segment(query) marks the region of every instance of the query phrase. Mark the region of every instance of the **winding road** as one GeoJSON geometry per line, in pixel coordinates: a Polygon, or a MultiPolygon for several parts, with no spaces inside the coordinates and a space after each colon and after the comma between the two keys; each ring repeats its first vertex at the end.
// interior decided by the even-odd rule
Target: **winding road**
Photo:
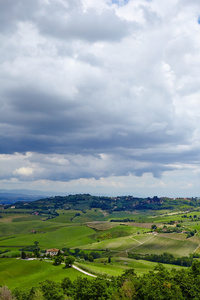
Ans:
{"type": "Polygon", "coordinates": [[[93,277],[97,277],[97,276],[87,272],[74,265],[72,265],[73,268],[89,276],[93,277]]]}

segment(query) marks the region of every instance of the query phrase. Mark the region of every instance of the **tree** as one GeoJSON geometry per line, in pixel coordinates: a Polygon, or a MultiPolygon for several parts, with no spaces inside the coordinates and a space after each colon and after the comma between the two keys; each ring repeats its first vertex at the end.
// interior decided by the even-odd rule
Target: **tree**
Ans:
{"type": "Polygon", "coordinates": [[[26,254],[23,250],[21,253],[21,259],[26,259],[26,254]]]}
{"type": "Polygon", "coordinates": [[[154,223],[151,227],[152,230],[156,230],[157,228],[157,227],[154,223]]]}
{"type": "Polygon", "coordinates": [[[57,256],[61,256],[62,254],[59,248],[57,255],[57,256]]]}
{"type": "Polygon", "coordinates": [[[38,288],[33,287],[30,291],[30,292],[27,298],[31,300],[44,300],[43,294],[41,290],[38,288]]]}
{"type": "Polygon", "coordinates": [[[75,256],[79,256],[80,249],[79,248],[75,248],[74,250],[75,254],[75,256]]]}
{"type": "Polygon", "coordinates": [[[60,285],[60,284],[54,282],[49,280],[47,280],[41,283],[40,282],[40,286],[44,296],[44,299],[49,300],[64,300],[64,296],[63,291],[60,285]]]}
{"type": "Polygon", "coordinates": [[[64,291],[66,290],[66,291],[70,289],[72,286],[72,282],[69,277],[67,277],[63,279],[61,283],[61,286],[64,291]]]}
{"type": "Polygon", "coordinates": [[[94,257],[91,255],[89,255],[88,258],[89,261],[92,262],[94,261],[94,257]]]}
{"type": "Polygon", "coordinates": [[[68,268],[72,267],[73,262],[74,264],[75,258],[72,256],[68,256],[67,258],[66,256],[65,262],[66,268],[68,268]]]}
{"type": "Polygon", "coordinates": [[[37,241],[35,241],[34,244],[35,244],[34,255],[37,257],[41,256],[40,255],[39,251],[40,249],[38,246],[39,242],[37,241]]]}
{"type": "Polygon", "coordinates": [[[61,264],[64,260],[63,256],[56,256],[54,260],[54,261],[53,265],[57,266],[61,264]]]}
{"type": "Polygon", "coordinates": [[[2,286],[4,287],[0,287],[0,300],[12,300],[17,299],[12,295],[11,291],[6,287],[8,286],[2,286]]]}
{"type": "Polygon", "coordinates": [[[13,293],[16,298],[13,299],[21,300],[25,300],[30,299],[29,295],[29,291],[26,291],[22,290],[24,291],[17,289],[19,288],[15,288],[13,291],[13,293]]]}
{"type": "Polygon", "coordinates": [[[39,242],[37,241],[34,242],[34,243],[36,247],[38,246],[39,242]]]}
{"type": "Polygon", "coordinates": [[[124,282],[120,290],[119,289],[119,293],[121,297],[121,299],[134,299],[136,295],[135,287],[134,282],[128,280],[124,282]]]}
{"type": "Polygon", "coordinates": [[[199,276],[200,274],[200,262],[198,260],[194,260],[194,261],[191,268],[193,276],[194,275],[195,276],[199,276]]]}
{"type": "Polygon", "coordinates": [[[98,300],[102,299],[106,300],[111,299],[111,289],[108,289],[108,286],[111,284],[106,281],[108,280],[104,280],[97,278],[91,280],[87,278],[83,278],[79,277],[74,281],[74,287],[72,297],[75,300],[98,300]]]}
{"type": "Polygon", "coordinates": [[[40,255],[39,251],[35,249],[34,252],[34,256],[38,258],[40,257],[40,255]]]}

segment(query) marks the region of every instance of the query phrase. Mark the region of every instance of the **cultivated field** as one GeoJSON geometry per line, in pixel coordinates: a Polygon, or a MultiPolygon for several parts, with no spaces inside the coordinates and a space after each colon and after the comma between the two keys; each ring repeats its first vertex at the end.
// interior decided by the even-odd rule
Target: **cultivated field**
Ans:
{"type": "MultiPolygon", "coordinates": [[[[1,284],[5,284],[11,288],[17,287],[26,289],[38,284],[48,278],[56,281],[60,281],[65,277],[69,277],[73,280],[79,275],[84,276],[80,272],[70,268],[69,269],[63,268],[63,265],[57,266],[53,266],[53,261],[49,263],[45,261],[29,261],[13,258],[1,258],[6,256],[9,257],[20,256],[21,252],[21,248],[33,246],[36,240],[43,253],[47,249],[51,248],[64,249],[69,248],[72,253],[77,248],[83,251],[89,255],[91,251],[100,253],[101,258],[96,258],[93,262],[76,257],[75,265],[76,264],[87,271],[99,275],[117,276],[121,275],[123,271],[129,268],[134,268],[138,274],[142,274],[151,270],[157,265],[153,262],[128,258],[128,253],[148,255],[146,254],[161,254],[165,252],[172,254],[176,257],[187,256],[195,252],[200,253],[200,239],[199,235],[200,229],[200,221],[197,219],[200,214],[198,211],[187,213],[177,213],[170,214],[170,211],[152,211],[148,210],[141,212],[115,212],[111,214],[100,209],[78,210],[67,210],[61,209],[57,211],[58,216],[49,218],[47,214],[36,215],[30,214],[32,211],[21,210],[21,211],[14,210],[7,213],[2,213],[0,220],[0,272],[1,284]],[[129,218],[132,222],[124,222],[123,220],[129,218]],[[188,232],[194,232],[193,236],[188,236],[188,232]],[[111,257],[111,263],[108,263],[108,257],[111,257]],[[110,220],[117,220],[117,222],[110,222],[110,220]],[[156,225],[157,229],[151,229],[156,225]],[[174,230],[179,228],[179,232],[174,230]]],[[[174,267],[181,268],[177,266],[165,265],[169,269],[174,267]]]]}

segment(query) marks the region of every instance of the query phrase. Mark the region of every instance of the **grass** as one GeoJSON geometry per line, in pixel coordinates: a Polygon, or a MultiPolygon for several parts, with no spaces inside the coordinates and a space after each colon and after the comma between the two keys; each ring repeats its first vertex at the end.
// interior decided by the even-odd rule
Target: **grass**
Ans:
{"type": "Polygon", "coordinates": [[[113,237],[123,236],[127,235],[131,235],[137,233],[141,231],[144,231],[144,228],[143,227],[135,226],[122,225],[118,225],[114,227],[109,230],[109,231],[113,237]]]}
{"type": "MultiPolygon", "coordinates": [[[[0,258],[4,256],[4,255],[8,257],[20,257],[21,251],[15,250],[11,250],[11,251],[4,253],[0,254],[0,258]]],[[[2,251],[2,248],[1,249],[2,251]]]]}
{"type": "Polygon", "coordinates": [[[99,241],[107,239],[122,237],[129,236],[137,233],[144,232],[144,228],[140,227],[132,226],[125,225],[116,223],[116,224],[111,227],[112,228],[102,230],[97,232],[94,237],[97,241],[99,241]]]}
{"type": "Polygon", "coordinates": [[[89,222],[88,221],[87,226],[94,229],[98,231],[102,231],[111,229],[111,228],[116,226],[120,224],[120,223],[115,222],[103,221],[104,222],[99,221],[95,221],[93,222],[89,222]]]}
{"type": "Polygon", "coordinates": [[[153,237],[146,242],[146,243],[139,245],[131,250],[135,253],[148,254],[162,254],[163,252],[167,252],[172,254],[176,256],[187,256],[195,250],[199,243],[188,240],[179,240],[157,236],[151,236],[153,237]]]}
{"type": "MultiPolygon", "coordinates": [[[[19,252],[20,247],[34,245],[35,240],[39,242],[39,246],[42,250],[50,248],[79,248],[86,251],[99,250],[108,250],[103,258],[97,259],[94,263],[84,262],[79,262],[80,266],[92,273],[112,275],[121,275],[123,271],[129,268],[134,268],[139,275],[147,272],[153,269],[157,263],[139,260],[135,260],[127,258],[127,251],[144,254],[161,254],[165,251],[178,257],[183,256],[187,256],[195,251],[200,252],[199,244],[200,246],[200,221],[195,221],[191,222],[191,218],[181,218],[181,214],[169,215],[170,211],[147,211],[138,213],[118,212],[110,214],[103,212],[99,209],[92,209],[84,212],[80,210],[58,210],[59,216],[55,218],[43,221],[44,216],[35,216],[28,214],[6,214],[0,220],[0,250],[11,250],[4,255],[14,255],[19,252]],[[187,234],[169,233],[162,233],[157,235],[147,234],[153,223],[162,227],[164,222],[181,219],[186,229],[196,229],[197,233],[193,237],[186,239],[187,234]],[[120,222],[109,222],[110,219],[119,219],[128,218],[138,221],[136,222],[120,224],[120,222]],[[107,257],[112,254],[112,264],[107,264],[107,257]],[[36,234],[31,233],[32,229],[36,231],[36,234]],[[74,216],[79,212],[81,216],[74,216]],[[142,219],[145,223],[141,223],[142,219]]],[[[44,261],[25,261],[14,259],[4,259],[0,258],[0,271],[1,285],[5,284],[11,288],[18,287],[24,289],[37,285],[42,281],[48,278],[56,281],[60,281],[65,277],[69,276],[72,280],[82,274],[74,269],[65,269],[61,266],[56,267],[51,264],[44,261]]],[[[200,213],[196,211],[187,215],[199,215],[200,213]]],[[[175,266],[166,265],[167,270],[175,266]]]]}
{"type": "Polygon", "coordinates": [[[121,211],[117,212],[111,212],[113,213],[106,216],[106,220],[110,221],[112,219],[123,219],[127,218],[135,220],[138,216],[139,219],[139,214],[140,213],[136,212],[121,211]]]}
{"type": "Polygon", "coordinates": [[[102,211],[98,209],[92,209],[84,212],[80,210],[58,210],[59,216],[55,218],[48,220],[48,222],[70,223],[83,223],[97,221],[101,221],[105,219],[102,211]],[[80,214],[80,216],[76,216],[76,214],[80,214]]]}
{"type": "MultiPolygon", "coordinates": [[[[119,264],[124,264],[124,262],[126,266],[130,268],[134,268],[135,272],[139,275],[141,275],[148,272],[153,270],[157,265],[157,263],[148,261],[141,260],[137,260],[126,258],[115,258],[117,259],[113,260],[119,264]]],[[[164,266],[167,270],[176,269],[181,269],[182,267],[169,264],[163,264],[164,266]]]]}
{"type": "Polygon", "coordinates": [[[149,254],[162,254],[163,252],[167,252],[172,254],[176,256],[187,256],[195,251],[199,244],[199,238],[184,239],[185,235],[181,234],[165,234],[157,235],[143,234],[138,235],[133,235],[129,236],[110,239],[105,240],[86,245],[79,247],[83,249],[94,250],[103,250],[110,249],[108,250],[126,251],[130,251],[134,253],[149,254]]]}
{"type": "Polygon", "coordinates": [[[102,242],[97,242],[90,244],[79,247],[83,249],[94,250],[105,250],[107,249],[112,250],[125,251],[125,250],[134,246],[138,245],[138,243],[129,236],[127,237],[121,237],[113,239],[109,239],[101,241],[102,242]]]}
{"type": "Polygon", "coordinates": [[[16,288],[23,289],[28,289],[34,286],[38,286],[40,282],[44,281],[47,279],[52,280],[56,282],[59,282],[66,277],[70,277],[71,281],[77,278],[77,276],[87,276],[72,268],[63,268],[63,265],[58,266],[54,266],[50,263],[45,261],[32,261],[22,260],[11,258],[13,259],[0,259],[0,271],[1,285],[6,285],[12,289],[16,288]]]}
{"type": "Polygon", "coordinates": [[[50,228],[61,228],[65,225],[61,224],[57,224],[45,222],[40,220],[35,220],[37,221],[30,221],[4,224],[5,223],[0,223],[0,236],[6,236],[22,234],[27,234],[31,233],[31,230],[42,231],[47,231],[49,227],[50,228]]]}
{"type": "Polygon", "coordinates": [[[11,239],[3,240],[0,241],[0,247],[2,246],[6,247],[13,246],[19,247],[24,246],[34,245],[34,241],[38,241],[41,249],[44,249],[56,247],[61,249],[64,247],[76,247],[93,242],[93,241],[89,236],[95,233],[93,230],[83,225],[84,226],[67,226],[60,228],[55,231],[51,232],[47,232],[43,234],[19,234],[15,237],[11,239]]]}
{"type": "Polygon", "coordinates": [[[171,239],[182,240],[182,241],[186,240],[187,234],[185,233],[161,233],[160,232],[159,237],[169,238],[171,239]]]}
{"type": "Polygon", "coordinates": [[[20,222],[24,220],[25,221],[31,221],[31,216],[27,214],[26,215],[16,214],[8,214],[6,215],[2,218],[0,219],[0,223],[4,223],[7,224],[13,222],[19,221],[20,222]]]}
{"type": "Polygon", "coordinates": [[[161,223],[172,221],[177,221],[190,222],[193,216],[195,215],[198,217],[196,218],[195,219],[198,223],[198,218],[199,216],[200,218],[200,213],[199,211],[187,212],[172,212],[168,211],[159,216],[157,213],[156,216],[152,216],[151,219],[155,222],[163,222],[161,223]],[[187,218],[183,218],[184,215],[186,215],[189,217],[187,218]],[[191,215],[191,219],[190,217],[191,215]]]}
{"type": "Polygon", "coordinates": [[[59,216],[56,217],[48,220],[47,222],[50,223],[65,223],[63,224],[75,222],[75,218],[76,219],[79,217],[75,217],[71,222],[71,220],[75,215],[76,213],[80,213],[80,214],[83,212],[76,210],[58,210],[59,216]]]}
{"type": "Polygon", "coordinates": [[[13,218],[12,222],[14,223],[21,222],[26,222],[35,221],[39,221],[47,218],[47,215],[43,216],[45,215],[24,215],[26,216],[22,216],[17,218],[13,218]]]}
{"type": "MultiPolygon", "coordinates": [[[[108,277],[115,276],[120,276],[126,270],[130,268],[133,268],[138,275],[141,275],[150,271],[154,269],[157,264],[157,263],[141,260],[136,260],[128,258],[114,257],[113,257],[111,261],[111,264],[107,263],[107,259],[96,259],[95,262],[90,263],[88,262],[80,262],[76,263],[76,265],[90,273],[97,274],[95,275],[102,276],[107,275],[108,277]]],[[[166,264],[165,265],[166,269],[170,270],[174,268],[179,269],[183,267],[166,264]]]]}

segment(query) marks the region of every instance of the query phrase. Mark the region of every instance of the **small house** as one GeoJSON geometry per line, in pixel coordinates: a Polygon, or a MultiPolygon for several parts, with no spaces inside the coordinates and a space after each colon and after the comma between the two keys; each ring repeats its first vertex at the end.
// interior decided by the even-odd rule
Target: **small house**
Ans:
{"type": "Polygon", "coordinates": [[[54,256],[58,254],[59,249],[53,248],[51,249],[47,249],[46,251],[46,255],[50,254],[48,255],[53,256],[54,256]]]}

